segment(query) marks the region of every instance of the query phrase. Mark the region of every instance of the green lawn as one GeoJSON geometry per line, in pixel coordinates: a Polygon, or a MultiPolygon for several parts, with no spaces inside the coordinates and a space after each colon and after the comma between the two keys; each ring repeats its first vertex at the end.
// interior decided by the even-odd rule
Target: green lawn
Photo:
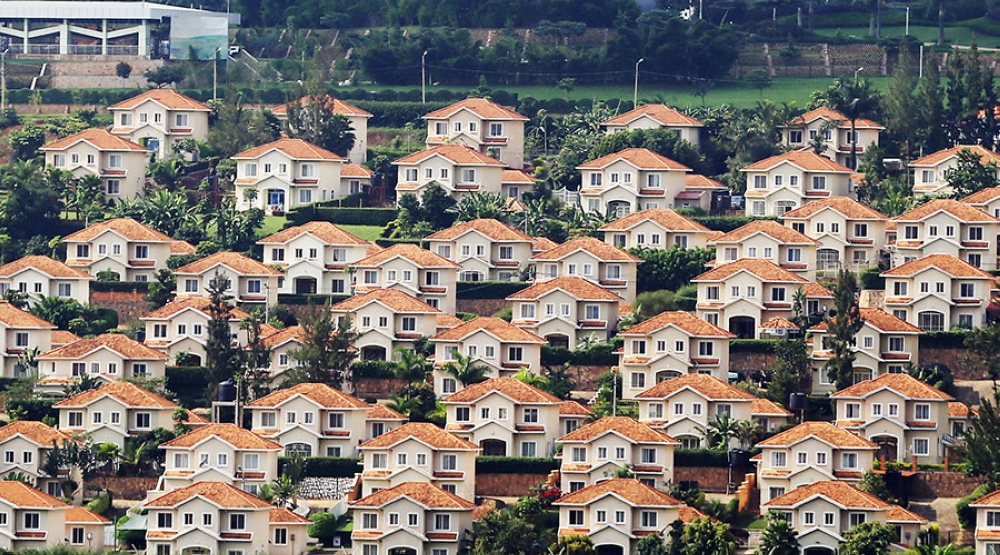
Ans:
{"type": "Polygon", "coordinates": [[[379,226],[357,225],[337,225],[341,228],[348,232],[353,234],[362,239],[373,242],[380,238],[383,227],[379,226]]]}
{"type": "MultiPolygon", "coordinates": [[[[1000,47],[1000,38],[988,36],[981,33],[977,33],[966,27],[952,26],[945,29],[945,39],[952,44],[966,45],[970,44],[972,37],[976,36],[978,45],[984,47],[1000,47]]],[[[839,34],[845,37],[869,38],[869,26],[859,26],[857,27],[827,28],[814,29],[816,34],[829,37],[833,37],[839,34]]],[[[923,42],[936,42],[938,31],[937,26],[919,26],[911,25],[909,30],[911,35],[923,42]]],[[[901,38],[905,32],[905,26],[882,26],[882,38],[901,38]]]]}
{"type": "Polygon", "coordinates": [[[258,233],[258,238],[266,237],[275,233],[283,229],[287,221],[286,217],[282,216],[265,216],[263,224],[258,233]]]}

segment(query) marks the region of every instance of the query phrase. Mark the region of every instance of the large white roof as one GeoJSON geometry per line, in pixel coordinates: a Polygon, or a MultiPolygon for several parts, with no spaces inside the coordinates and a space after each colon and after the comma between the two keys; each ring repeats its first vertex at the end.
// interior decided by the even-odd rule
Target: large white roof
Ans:
{"type": "Polygon", "coordinates": [[[238,25],[240,21],[240,14],[232,13],[214,12],[190,8],[171,6],[150,2],[100,1],[96,2],[53,0],[0,0],[0,19],[87,19],[132,20],[160,20],[164,17],[193,16],[212,17],[227,17],[230,24],[238,25]]]}

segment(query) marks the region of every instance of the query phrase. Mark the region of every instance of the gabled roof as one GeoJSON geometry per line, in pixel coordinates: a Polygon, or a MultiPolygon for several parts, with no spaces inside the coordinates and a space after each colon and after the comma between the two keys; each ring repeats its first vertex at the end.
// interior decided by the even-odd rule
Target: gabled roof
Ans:
{"type": "Polygon", "coordinates": [[[284,244],[304,234],[309,234],[329,245],[362,245],[371,249],[380,250],[381,248],[376,245],[340,228],[332,223],[324,221],[312,221],[301,225],[288,228],[259,240],[258,243],[269,244],[284,244]]]}
{"type": "Polygon", "coordinates": [[[930,385],[907,374],[886,373],[871,380],[860,382],[832,394],[831,397],[840,398],[864,398],[882,389],[888,389],[896,392],[909,399],[917,400],[954,401],[953,397],[937,389],[930,385]]]}
{"type": "Polygon", "coordinates": [[[278,451],[283,449],[281,445],[258,435],[251,431],[237,426],[231,423],[209,424],[160,445],[161,448],[168,448],[179,447],[186,448],[193,447],[205,440],[212,437],[216,437],[240,450],[257,450],[278,451]]]}
{"type": "Polygon", "coordinates": [[[537,299],[554,290],[561,290],[579,300],[606,301],[618,302],[622,299],[604,288],[577,276],[565,276],[534,284],[507,297],[507,300],[530,300],[537,299]]]}
{"type": "Polygon", "coordinates": [[[689,167],[645,148],[628,148],[581,164],[577,169],[602,169],[618,161],[624,161],[641,170],[657,170],[692,171],[689,167]]]}
{"type": "MultiPolygon", "coordinates": [[[[887,333],[922,333],[921,329],[891,314],[876,308],[861,308],[860,313],[863,320],[879,331],[887,333]]],[[[821,322],[808,330],[823,332],[828,331],[828,326],[826,322],[821,322]]]]}
{"type": "Polygon", "coordinates": [[[67,434],[42,422],[23,420],[18,420],[0,428],[0,443],[16,435],[20,435],[41,446],[49,447],[55,444],[60,445],[65,441],[73,441],[71,437],[67,434]]]}
{"type": "Polygon", "coordinates": [[[570,400],[568,400],[561,403],[559,412],[560,416],[582,416],[586,417],[593,414],[591,410],[578,402],[570,400]]]}
{"type": "Polygon", "coordinates": [[[14,328],[25,329],[29,328],[44,329],[54,329],[56,326],[45,320],[15,306],[4,300],[0,300],[0,322],[10,328],[14,328]]]}
{"type": "MultiPolygon", "coordinates": [[[[506,184],[513,184],[534,185],[537,179],[523,170],[515,169],[503,169],[501,177],[501,183],[506,184]]],[[[509,197],[508,200],[512,199],[516,201],[516,197],[509,197]]]]}
{"type": "Polygon", "coordinates": [[[445,241],[452,240],[471,231],[477,232],[494,241],[519,242],[534,242],[532,237],[495,219],[477,219],[457,224],[428,236],[425,240],[430,241],[445,241]]]}
{"type": "Polygon", "coordinates": [[[371,407],[366,414],[366,420],[393,420],[404,421],[409,420],[407,416],[379,403],[371,404],[371,407]]]}
{"type": "Polygon", "coordinates": [[[810,217],[824,209],[828,208],[837,212],[850,219],[873,220],[888,220],[887,216],[851,198],[842,196],[834,196],[811,201],[783,214],[781,219],[804,219],[810,217]]]}
{"type": "Polygon", "coordinates": [[[999,220],[983,211],[956,200],[950,199],[934,199],[922,205],[893,218],[897,222],[914,222],[922,220],[938,212],[948,213],[964,223],[979,222],[993,223],[999,220]]]}
{"type": "Polygon", "coordinates": [[[170,246],[170,255],[190,254],[194,254],[197,248],[186,241],[173,241],[170,246]]]}
{"type": "Polygon", "coordinates": [[[511,342],[546,344],[545,340],[534,334],[499,318],[480,316],[438,334],[431,339],[435,341],[460,341],[480,331],[487,333],[495,337],[500,341],[511,342]]]}
{"type": "Polygon", "coordinates": [[[423,119],[445,119],[449,118],[457,112],[463,109],[469,110],[484,119],[493,120],[519,120],[526,121],[529,119],[513,110],[512,110],[485,98],[469,98],[460,101],[441,109],[433,111],[423,116],[423,119]]]}
{"type": "Polygon", "coordinates": [[[69,507],[68,504],[46,493],[40,491],[28,485],[18,481],[0,481],[0,498],[20,509],[29,508],[34,508],[43,509],[69,507]]]}
{"type": "Polygon", "coordinates": [[[958,145],[935,152],[913,161],[908,165],[911,167],[934,167],[951,158],[957,157],[960,152],[964,150],[969,150],[980,155],[980,160],[982,164],[987,164],[990,162],[1000,163],[1000,154],[994,152],[979,145],[958,145]]]}
{"type": "Polygon", "coordinates": [[[146,153],[148,149],[138,144],[113,134],[103,128],[91,128],[49,143],[39,150],[45,151],[52,150],[63,150],[83,141],[102,151],[136,151],[146,153]]]}
{"type": "Polygon", "coordinates": [[[406,498],[428,509],[471,510],[475,508],[474,504],[451,493],[445,491],[439,487],[428,482],[404,482],[395,486],[383,489],[350,503],[351,507],[360,507],[379,508],[401,498],[406,498]]]}
{"type": "Polygon", "coordinates": [[[891,505],[874,496],[864,492],[846,482],[833,480],[815,482],[801,486],[764,504],[765,507],[793,507],[816,496],[821,496],[843,507],[857,509],[888,509],[891,505]]]}
{"type": "Polygon", "coordinates": [[[426,149],[400,158],[394,161],[394,165],[407,165],[418,164],[433,156],[441,156],[455,165],[486,166],[504,166],[503,162],[499,161],[466,146],[455,144],[447,144],[426,149]]]}
{"type": "Polygon", "coordinates": [[[807,421],[773,436],[758,443],[756,447],[789,447],[809,437],[813,437],[839,448],[875,449],[877,445],[851,432],[838,427],[830,422],[807,421]]]}
{"type": "Polygon", "coordinates": [[[954,277],[963,278],[981,278],[990,279],[992,275],[950,254],[932,254],[906,263],[880,274],[885,277],[909,277],[932,267],[936,268],[954,277]]]}
{"type": "Polygon", "coordinates": [[[782,317],[775,316],[758,326],[761,329],[781,330],[786,329],[798,329],[798,326],[794,323],[782,317]]]}
{"type": "Polygon", "coordinates": [[[167,360],[168,356],[152,349],[122,334],[106,333],[93,338],[80,339],[64,346],[42,354],[38,358],[43,360],[56,359],[65,359],[76,360],[102,347],[112,350],[126,359],[141,360],[167,360]]]}
{"type": "Polygon", "coordinates": [[[514,378],[504,377],[498,377],[474,384],[466,387],[449,396],[444,402],[448,404],[472,404],[489,395],[495,393],[508,397],[515,403],[524,404],[560,404],[562,400],[549,393],[545,392],[514,378]]]}
{"type": "Polygon", "coordinates": [[[111,520],[101,515],[80,506],[69,506],[66,512],[66,523],[98,524],[110,524],[111,520]]]}
{"type": "MultiPolygon", "coordinates": [[[[204,297],[182,296],[168,303],[162,307],[146,315],[143,319],[166,319],[186,309],[193,309],[201,312],[207,316],[210,316],[208,311],[212,301],[209,297],[204,297]]],[[[230,320],[241,320],[250,316],[247,312],[235,307],[230,307],[230,320]]]]}
{"type": "Polygon", "coordinates": [[[252,148],[232,156],[233,159],[256,159],[271,151],[276,150],[285,154],[294,160],[344,161],[345,159],[341,156],[301,139],[282,138],[272,142],[252,148]]]}
{"type": "Polygon", "coordinates": [[[162,89],[158,88],[151,89],[138,95],[120,102],[107,108],[112,111],[119,110],[131,110],[147,100],[151,100],[169,109],[176,110],[210,111],[210,108],[205,104],[186,96],[171,89],[162,89]]]}
{"type": "Polygon", "coordinates": [[[175,274],[201,274],[218,265],[224,265],[243,275],[281,275],[281,272],[236,252],[219,252],[181,267],[174,271],[175,274]]]}
{"type": "MultiPolygon", "coordinates": [[[[323,102],[326,108],[336,115],[355,116],[370,118],[372,114],[349,103],[340,99],[325,95],[321,96],[315,95],[309,95],[292,101],[292,103],[302,105],[308,105],[318,100],[323,102]]],[[[281,105],[270,111],[278,116],[287,115],[288,105],[281,105]]]]}
{"type": "Polygon", "coordinates": [[[311,523],[309,519],[299,515],[284,507],[272,508],[269,513],[269,522],[272,524],[278,523],[285,524],[302,524],[307,525],[311,523]]]}
{"type": "Polygon", "coordinates": [[[313,401],[325,409],[369,409],[370,405],[359,399],[323,383],[302,383],[289,388],[279,389],[267,395],[248,404],[248,407],[258,408],[263,407],[276,407],[296,396],[300,395],[313,401]]]}
{"type": "Polygon", "coordinates": [[[369,179],[373,177],[374,173],[373,171],[359,164],[351,163],[343,163],[340,169],[341,178],[350,178],[369,179]]]}
{"type": "Polygon", "coordinates": [[[803,292],[807,298],[833,298],[833,294],[831,290],[815,282],[808,282],[803,287],[803,292]]]}
{"type": "Polygon", "coordinates": [[[693,117],[687,115],[674,108],[661,104],[646,104],[602,122],[602,125],[609,125],[613,126],[626,125],[634,121],[643,117],[648,117],[664,126],[672,126],[703,127],[704,125],[701,121],[693,117]]]}
{"type": "Polygon", "coordinates": [[[606,495],[614,495],[635,506],[646,507],[682,507],[684,503],[664,493],[633,478],[613,478],[581,489],[563,496],[553,504],[558,505],[586,505],[606,495]]]}
{"type": "Polygon", "coordinates": [[[295,325],[286,327],[268,335],[261,340],[263,346],[269,349],[273,349],[287,342],[294,341],[304,345],[306,338],[305,330],[299,325],[295,325]]]}
{"type": "Polygon", "coordinates": [[[960,200],[961,203],[972,205],[984,204],[1000,198],[1000,186],[996,187],[991,187],[980,190],[960,200]]]}
{"type": "MultiPolygon", "coordinates": [[[[840,128],[850,128],[850,119],[842,113],[833,109],[823,106],[809,111],[795,118],[786,125],[791,126],[805,125],[819,119],[823,119],[831,122],[835,121],[840,122],[840,128]]],[[[871,119],[859,118],[855,122],[855,129],[876,129],[883,130],[885,127],[871,119]]]]}
{"type": "Polygon", "coordinates": [[[755,220],[731,231],[709,242],[710,245],[721,243],[740,243],[752,236],[758,234],[764,234],[783,244],[796,244],[815,245],[819,242],[799,232],[784,226],[773,220],[755,220]]]}
{"type": "Polygon", "coordinates": [[[791,416],[792,413],[779,405],[768,399],[756,399],[752,402],[751,409],[751,414],[754,416],[791,416]]]}
{"type": "Polygon", "coordinates": [[[86,279],[91,280],[95,278],[79,270],[72,268],[61,262],[45,256],[37,255],[29,255],[0,267],[0,277],[10,277],[27,269],[33,269],[45,274],[53,278],[68,279],[86,279]]]}
{"type": "Polygon", "coordinates": [[[437,449],[464,450],[479,451],[479,446],[452,434],[431,423],[421,422],[410,422],[362,444],[358,448],[367,449],[375,449],[388,448],[408,439],[413,438],[437,449]]]}
{"type": "Polygon", "coordinates": [[[650,334],[670,326],[675,327],[690,335],[698,337],[721,337],[725,338],[736,337],[735,335],[688,312],[680,311],[667,311],[633,326],[620,333],[625,336],[640,336],[650,334]]]}
{"type": "Polygon", "coordinates": [[[972,502],[969,506],[975,507],[984,506],[1000,506],[1000,489],[989,493],[972,502]]]}
{"type": "Polygon", "coordinates": [[[685,189],[725,189],[728,187],[720,182],[703,175],[697,174],[689,173],[685,175],[685,189]]]}
{"type": "Polygon", "coordinates": [[[172,491],[158,497],[146,503],[145,508],[169,508],[174,507],[192,498],[200,497],[225,509],[274,509],[272,505],[249,493],[243,491],[227,483],[207,481],[201,481],[172,491]]]}
{"type": "Polygon", "coordinates": [[[669,231],[708,232],[708,228],[697,222],[679,214],[671,209],[649,209],[638,212],[634,212],[602,226],[598,231],[611,231],[628,230],[645,221],[651,221],[660,225],[665,229],[669,231]]]}
{"type": "Polygon", "coordinates": [[[131,218],[117,218],[93,224],[86,228],[66,236],[62,242],[82,242],[91,241],[103,233],[110,230],[131,241],[175,243],[174,239],[131,218]]]}
{"type": "Polygon", "coordinates": [[[661,444],[679,444],[678,441],[664,433],[650,427],[646,424],[629,417],[613,417],[603,418],[585,425],[559,439],[558,442],[589,442],[607,433],[616,433],[636,443],[661,444]]]}
{"type": "Polygon", "coordinates": [[[721,281],[741,271],[749,272],[764,281],[773,282],[786,282],[806,284],[807,280],[788,271],[767,260],[759,259],[743,258],[714,268],[695,277],[691,282],[700,282],[721,281]]]}
{"type": "Polygon", "coordinates": [[[900,523],[913,522],[922,524],[926,524],[928,521],[923,517],[897,505],[891,505],[887,508],[886,517],[888,523],[900,523]]]}
{"type": "Polygon", "coordinates": [[[178,407],[177,404],[129,382],[122,382],[116,381],[106,383],[98,388],[85,391],[61,401],[52,406],[59,408],[82,407],[102,397],[107,396],[117,399],[127,406],[137,408],[173,409],[178,407]]]}
{"type": "Polygon", "coordinates": [[[754,401],[757,397],[715,377],[707,374],[683,374],[675,378],[660,382],[652,387],[638,394],[637,399],[664,399],[684,389],[690,389],[711,400],[754,401]]]}
{"type": "Polygon", "coordinates": [[[578,251],[585,251],[601,261],[624,262],[641,262],[641,258],[614,246],[592,237],[581,237],[569,241],[554,248],[535,255],[531,260],[544,261],[553,261],[562,259],[578,251]]]}
{"type": "Polygon", "coordinates": [[[354,267],[358,268],[367,267],[376,267],[396,257],[404,258],[422,268],[460,268],[458,264],[430,251],[413,244],[403,243],[398,243],[354,263],[354,267]]]}
{"type": "Polygon", "coordinates": [[[440,313],[439,310],[416,298],[396,289],[377,289],[361,295],[355,295],[343,301],[332,306],[331,310],[335,312],[348,312],[356,310],[372,302],[378,302],[398,313],[440,313]]]}
{"type": "Polygon", "coordinates": [[[789,163],[806,171],[821,172],[830,172],[850,174],[852,170],[810,150],[803,151],[793,150],[780,155],[770,157],[744,167],[741,171],[768,171],[782,163],[789,163]]]}
{"type": "Polygon", "coordinates": [[[82,338],[71,332],[64,330],[58,330],[56,329],[51,331],[51,341],[53,345],[65,345],[80,340],[82,338]]]}
{"type": "Polygon", "coordinates": [[[978,412],[962,402],[953,401],[948,403],[948,412],[950,418],[967,418],[971,415],[978,414],[978,412]]]}

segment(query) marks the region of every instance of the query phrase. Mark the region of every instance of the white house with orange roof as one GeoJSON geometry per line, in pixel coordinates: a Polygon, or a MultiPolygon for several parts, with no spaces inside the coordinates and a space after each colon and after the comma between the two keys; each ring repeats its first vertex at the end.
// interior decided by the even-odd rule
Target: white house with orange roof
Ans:
{"type": "Polygon", "coordinates": [[[995,287],[991,274],[949,254],[932,254],[903,264],[881,274],[885,279],[885,311],[926,331],[942,331],[956,328],[970,329],[986,324],[986,311],[995,287]]]}
{"type": "Polygon", "coordinates": [[[113,117],[112,134],[141,145],[161,159],[175,156],[174,148],[179,142],[188,139],[202,142],[208,139],[209,127],[209,116],[211,109],[205,104],[170,89],[155,88],[113,105],[108,108],[113,117]]]}
{"type": "Polygon", "coordinates": [[[959,155],[964,151],[969,151],[979,156],[980,163],[985,166],[991,163],[1000,164],[1000,154],[979,145],[958,145],[935,152],[910,162],[908,166],[913,172],[913,191],[914,195],[928,196],[949,195],[953,192],[948,181],[948,175],[957,166],[959,155]]]}
{"type": "Polygon", "coordinates": [[[581,277],[567,276],[539,282],[508,297],[512,305],[513,315],[511,323],[544,339],[552,346],[574,349],[579,342],[595,334],[600,341],[607,341],[616,329],[619,316],[619,303],[623,300],[613,293],[581,277]]]}
{"type": "Polygon", "coordinates": [[[105,200],[116,201],[143,197],[145,193],[146,172],[149,160],[149,152],[145,147],[115,135],[102,128],[92,128],[49,143],[38,150],[44,154],[46,165],[59,170],[70,172],[75,179],[95,174],[101,179],[105,200]]]}
{"type": "Polygon", "coordinates": [[[856,484],[864,474],[872,469],[877,445],[851,432],[840,428],[829,422],[810,421],[802,423],[759,442],[756,446],[762,451],[757,464],[757,476],[762,503],[766,503],[802,486],[824,480],[840,480],[856,484]]]}
{"type": "Polygon", "coordinates": [[[106,540],[114,534],[114,524],[111,520],[84,507],[71,505],[66,510],[66,534],[64,541],[68,538],[70,545],[77,549],[83,550],[85,544],[87,550],[102,549],[109,549],[114,545],[106,540]]]}
{"type": "Polygon", "coordinates": [[[20,474],[30,478],[35,487],[50,494],[61,498],[67,495],[63,488],[63,483],[69,479],[79,482],[80,477],[76,467],[59,469],[58,473],[50,474],[46,470],[49,457],[55,447],[62,448],[75,441],[71,436],[42,422],[23,420],[17,420],[0,428],[0,452],[4,458],[0,468],[0,476],[6,477],[12,474],[20,474]]]}
{"type": "Polygon", "coordinates": [[[18,308],[6,301],[0,301],[0,355],[3,361],[2,375],[6,377],[26,377],[29,369],[25,364],[22,356],[30,350],[36,349],[39,353],[49,351],[52,347],[52,336],[56,330],[56,326],[24,310],[18,308]]]}
{"type": "Polygon", "coordinates": [[[371,170],[359,164],[351,163],[346,163],[341,165],[341,182],[340,191],[347,196],[365,193],[371,185],[374,172],[371,170]]]}
{"type": "Polygon", "coordinates": [[[59,397],[64,394],[65,386],[86,376],[101,382],[108,382],[131,378],[163,378],[168,356],[124,335],[107,333],[91,338],[86,338],[38,355],[36,359],[38,366],[38,380],[35,391],[39,394],[59,397]]]}
{"type": "Polygon", "coordinates": [[[366,433],[368,439],[373,439],[397,428],[408,422],[408,417],[401,413],[390,408],[384,404],[378,403],[373,403],[366,416],[366,433]]]}
{"type": "Polygon", "coordinates": [[[556,440],[562,435],[559,430],[559,412],[562,401],[557,397],[511,377],[498,377],[470,385],[447,397],[444,401],[446,409],[446,430],[479,446],[484,456],[519,457],[552,457],[556,450],[556,440]]]}
{"type": "Polygon", "coordinates": [[[0,483],[0,514],[4,515],[0,524],[0,548],[14,552],[60,548],[90,552],[103,551],[111,546],[106,544],[107,528],[111,527],[110,521],[82,507],[73,507],[52,495],[47,494],[19,481],[5,480],[0,483]]]}
{"type": "Polygon", "coordinates": [[[559,429],[561,434],[568,434],[578,429],[591,420],[593,416],[593,412],[587,407],[576,401],[566,400],[561,403],[559,413],[559,429]]]}
{"type": "Polygon", "coordinates": [[[853,196],[854,192],[851,169],[810,150],[802,151],[792,151],[750,164],[741,170],[746,176],[746,215],[759,217],[768,216],[780,216],[811,201],[836,196],[853,196]]]}
{"type": "Polygon", "coordinates": [[[399,550],[406,553],[444,555],[456,555],[462,552],[462,546],[472,528],[475,505],[471,502],[425,481],[403,482],[349,503],[354,526],[351,536],[354,555],[381,555],[399,550]]]}
{"type": "Polygon", "coordinates": [[[697,147],[700,145],[700,134],[704,124],[699,120],[669,106],[662,104],[646,104],[606,120],[601,123],[605,128],[607,135],[625,131],[660,129],[666,129],[675,132],[679,138],[697,147]]]}
{"type": "Polygon", "coordinates": [[[686,166],[645,148],[630,148],[586,162],[577,167],[581,174],[580,203],[585,210],[620,218],[631,213],[644,210],[662,208],[675,208],[675,197],[685,191],[685,175],[692,170],[686,166]]]}
{"type": "Polygon", "coordinates": [[[502,171],[501,180],[501,193],[503,197],[517,201],[523,198],[524,193],[533,191],[537,181],[536,178],[525,171],[520,169],[506,169],[502,171]]]}
{"type": "Polygon", "coordinates": [[[448,372],[448,365],[458,364],[458,354],[468,358],[471,364],[485,366],[488,370],[487,377],[497,377],[512,376],[523,368],[535,374],[541,374],[541,346],[547,343],[544,339],[507,321],[492,317],[478,317],[439,333],[431,338],[435,349],[433,380],[435,392],[440,399],[456,392],[459,384],[456,378],[448,372]]]}
{"type": "Polygon", "coordinates": [[[816,257],[816,269],[821,274],[834,273],[840,269],[848,269],[857,272],[875,265],[886,247],[886,227],[888,218],[879,212],[849,197],[837,196],[813,201],[786,213],[782,217],[784,224],[794,230],[818,242],[816,257]]]}
{"type": "Polygon", "coordinates": [[[420,423],[410,422],[363,443],[358,447],[363,457],[362,496],[370,495],[376,491],[392,487],[405,482],[424,482],[432,484],[467,501],[473,500],[475,496],[475,459],[481,450],[478,446],[430,423],[420,423]]]}
{"type": "Polygon", "coordinates": [[[341,167],[345,159],[339,155],[300,139],[282,138],[275,141],[246,150],[231,157],[236,163],[236,189],[237,209],[243,211],[255,208],[269,212],[286,210],[296,207],[347,196],[341,185],[341,167]]]}
{"type": "MultiPolygon", "coordinates": [[[[295,356],[296,351],[304,347],[307,341],[305,331],[300,325],[286,327],[268,334],[260,339],[263,348],[267,350],[266,357],[269,383],[272,388],[280,387],[286,376],[286,372],[301,366],[300,362],[295,356]]],[[[249,343],[245,346],[249,353],[254,348],[254,343],[249,343]]]]}
{"type": "Polygon", "coordinates": [[[889,549],[893,552],[902,552],[917,545],[921,527],[927,523],[926,519],[896,505],[892,505],[870,494],[863,492],[847,482],[836,480],[825,480],[803,485],[761,505],[761,511],[775,511],[783,515],[795,532],[802,553],[831,554],[837,553],[847,534],[854,527],[864,523],[873,522],[889,525],[895,527],[896,535],[889,549]]]}
{"type": "Polygon", "coordinates": [[[29,255],[0,267],[0,297],[12,289],[28,294],[28,305],[36,303],[43,296],[74,300],[83,305],[90,303],[90,283],[95,277],[48,257],[37,255],[29,255]]]}
{"type": "Polygon", "coordinates": [[[923,463],[941,463],[944,459],[947,448],[954,441],[949,426],[949,403],[955,401],[953,397],[907,374],[884,374],[871,380],[860,382],[832,394],[831,398],[835,404],[835,415],[837,426],[856,433],[878,445],[878,456],[891,460],[909,461],[914,459],[923,463]]]}
{"type": "Polygon", "coordinates": [[[445,313],[454,313],[456,309],[456,290],[461,266],[453,261],[413,244],[400,243],[374,253],[351,264],[355,277],[354,294],[363,294],[376,289],[395,289],[413,296],[445,313]]]}
{"type": "Polygon", "coordinates": [[[131,218],[117,218],[93,224],[62,239],[66,245],[68,266],[84,271],[93,276],[110,271],[121,281],[153,281],[158,270],[168,269],[167,262],[173,255],[170,248],[178,241],[131,218]]]}
{"type": "MultiPolygon", "coordinates": [[[[887,373],[904,373],[908,367],[919,367],[919,336],[923,331],[918,327],[879,309],[873,308],[861,308],[860,313],[864,323],[861,329],[856,335],[854,344],[850,348],[855,357],[853,383],[862,382],[887,373]]],[[[812,393],[831,393],[834,389],[834,382],[823,367],[833,355],[827,347],[827,342],[832,339],[827,322],[821,322],[808,330],[812,333],[811,356],[816,369],[813,373],[812,393]]]]}
{"type": "Polygon", "coordinates": [[[278,457],[282,450],[282,445],[230,423],[216,423],[206,425],[161,444],[160,448],[165,452],[165,468],[155,491],[148,494],[152,497],[182,488],[197,482],[223,482],[255,495],[259,492],[260,486],[271,483],[278,478],[278,457]]]}
{"type": "Polygon", "coordinates": [[[501,161],[504,166],[515,169],[521,169],[524,165],[524,149],[525,127],[528,118],[511,109],[484,98],[469,98],[422,116],[428,123],[426,145],[431,148],[441,145],[461,145],[478,151],[493,159],[501,161]]]}
{"type": "Polygon", "coordinates": [[[680,446],[680,442],[668,435],[630,417],[611,416],[594,421],[558,439],[562,446],[560,474],[560,489],[565,492],[574,492],[609,479],[620,469],[630,466],[639,481],[651,487],[658,488],[673,480],[674,464],[674,448],[680,446]]]}
{"type": "MultiPolygon", "coordinates": [[[[374,115],[343,100],[325,95],[321,97],[317,95],[311,95],[296,100],[291,104],[297,104],[299,109],[314,104],[323,104],[324,110],[329,110],[332,114],[346,117],[350,126],[351,131],[354,137],[354,143],[350,151],[344,154],[349,161],[357,164],[361,164],[367,161],[367,145],[368,121],[374,115]]],[[[282,121],[287,121],[289,105],[282,105],[271,110],[272,114],[282,121]]]]}
{"type": "Polygon", "coordinates": [[[893,254],[893,267],[932,254],[947,254],[961,259],[978,268],[989,271],[997,269],[997,238],[1000,234],[1000,220],[983,211],[956,200],[946,199],[935,199],[893,218],[897,228],[896,242],[889,247],[893,254]]]}
{"type": "Polygon", "coordinates": [[[350,265],[382,249],[376,245],[356,236],[331,223],[322,221],[312,221],[299,226],[290,227],[260,240],[256,243],[263,246],[263,263],[268,266],[276,266],[283,269],[284,277],[279,280],[278,294],[304,294],[349,295],[351,282],[350,265]]]}
{"type": "Polygon", "coordinates": [[[552,249],[535,255],[531,260],[535,266],[534,282],[539,283],[562,277],[580,277],[613,293],[626,301],[632,302],[636,296],[637,267],[642,262],[641,258],[619,248],[592,237],[581,237],[566,242],[552,249]]]}
{"type": "Polygon", "coordinates": [[[784,226],[773,220],[755,220],[708,242],[708,247],[714,247],[716,251],[716,266],[723,265],[742,259],[762,259],[773,263],[807,280],[815,280],[817,265],[817,256],[818,242],[799,232],[784,226]]]}
{"type": "Polygon", "coordinates": [[[188,554],[193,553],[229,554],[262,552],[266,550],[269,555],[296,555],[306,551],[308,520],[284,508],[279,508],[226,482],[199,481],[156,497],[145,503],[148,522],[146,555],[188,554]]]}
{"type": "Polygon", "coordinates": [[[962,203],[978,209],[996,218],[1000,219],[1000,186],[983,189],[961,199],[962,203]]]}
{"type": "MultiPolygon", "coordinates": [[[[209,324],[212,319],[209,309],[211,302],[208,297],[186,297],[182,296],[139,319],[145,324],[145,345],[169,357],[169,361],[177,363],[179,358],[186,359],[180,361],[181,365],[191,364],[200,365],[205,359],[209,324]]],[[[232,307],[229,314],[230,329],[239,344],[245,346],[248,342],[247,333],[239,329],[241,322],[250,315],[241,309],[232,307]]]]}
{"type": "Polygon", "coordinates": [[[428,244],[428,250],[460,265],[459,281],[522,281],[522,277],[528,270],[528,265],[533,253],[534,238],[495,219],[478,219],[458,224],[430,235],[425,240],[428,244]]]}
{"type": "Polygon", "coordinates": [[[501,193],[504,163],[470,147],[459,144],[445,144],[440,146],[435,146],[400,158],[392,163],[398,168],[398,178],[396,188],[397,204],[404,194],[413,194],[419,201],[424,190],[431,184],[437,184],[450,196],[456,200],[474,192],[487,193],[501,193]]]}
{"type": "Polygon", "coordinates": [[[678,248],[687,249],[691,248],[702,249],[706,248],[710,229],[667,208],[660,208],[635,212],[604,225],[598,231],[604,232],[604,242],[621,249],[641,248],[662,249],[678,248]]]}
{"type": "Polygon", "coordinates": [[[709,374],[721,379],[727,379],[729,368],[729,341],[735,335],[686,312],[669,310],[618,333],[625,340],[619,358],[619,371],[623,378],[622,399],[634,399],[654,384],[689,374],[709,374]]]}
{"type": "Polygon", "coordinates": [[[880,132],[886,129],[880,124],[867,118],[858,118],[854,123],[854,133],[852,137],[852,127],[850,119],[842,113],[830,108],[821,106],[799,116],[782,126],[782,143],[794,149],[812,149],[817,142],[823,146],[822,155],[845,166],[850,166],[852,147],[859,161],[872,145],[878,145],[880,132]]]}
{"type": "Polygon", "coordinates": [[[968,505],[976,511],[976,517],[974,525],[975,533],[975,555],[992,555],[1000,551],[1000,492],[994,491],[983,496],[968,505]]]}
{"type": "Polygon", "coordinates": [[[354,342],[361,360],[393,360],[397,349],[412,349],[416,340],[422,337],[430,337],[445,329],[457,326],[461,322],[455,317],[448,318],[446,322],[440,321],[444,313],[422,301],[397,289],[375,289],[366,293],[356,295],[331,307],[331,311],[336,318],[349,318],[353,328],[361,336],[354,342]]]}
{"type": "Polygon", "coordinates": [[[213,281],[218,275],[230,283],[226,293],[234,298],[237,303],[256,303],[271,306],[277,303],[279,288],[278,283],[281,272],[262,263],[235,252],[219,252],[173,270],[177,280],[177,295],[198,296],[209,297],[213,281]]]}

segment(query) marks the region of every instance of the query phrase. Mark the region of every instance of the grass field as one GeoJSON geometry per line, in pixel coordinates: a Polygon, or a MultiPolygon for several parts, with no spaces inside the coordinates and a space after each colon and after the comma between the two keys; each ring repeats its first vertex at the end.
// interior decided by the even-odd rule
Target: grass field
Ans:
{"type": "Polygon", "coordinates": [[[379,238],[384,227],[378,226],[356,225],[337,225],[341,228],[348,232],[353,234],[362,239],[373,242],[379,238]]]}
{"type": "MultiPolygon", "coordinates": [[[[991,48],[1000,46],[1000,38],[988,36],[981,33],[977,33],[966,27],[953,26],[945,28],[945,40],[952,44],[969,45],[973,36],[976,36],[978,46],[991,48]]],[[[825,28],[815,29],[816,34],[833,38],[839,34],[847,38],[854,37],[864,39],[869,39],[869,26],[861,27],[825,28]]],[[[910,34],[923,42],[936,42],[938,31],[937,26],[919,26],[911,25],[909,30],[910,34]]],[[[902,38],[905,32],[905,26],[883,26],[881,31],[882,39],[902,38]]]]}
{"type": "Polygon", "coordinates": [[[266,237],[275,233],[283,229],[287,221],[286,217],[282,216],[265,216],[263,224],[258,233],[258,238],[266,237]]]}

